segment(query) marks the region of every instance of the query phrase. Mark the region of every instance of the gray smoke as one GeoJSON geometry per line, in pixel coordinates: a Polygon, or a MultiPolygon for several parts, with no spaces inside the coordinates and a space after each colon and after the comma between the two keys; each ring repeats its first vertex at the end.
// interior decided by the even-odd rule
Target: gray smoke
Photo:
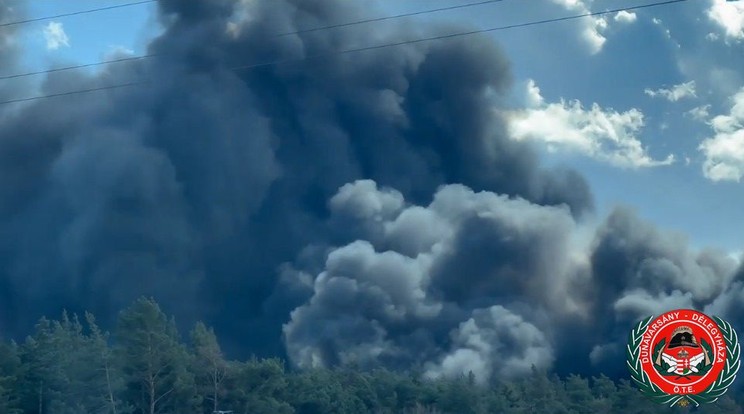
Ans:
{"type": "Polygon", "coordinates": [[[314,250],[326,261],[314,278],[308,269],[295,269],[295,277],[285,274],[282,282],[289,290],[304,291],[311,297],[293,313],[284,330],[289,357],[300,367],[341,365],[419,367],[431,376],[474,373],[480,381],[529,373],[532,367],[589,372],[597,368],[614,375],[622,374],[625,343],[629,328],[640,318],[678,308],[696,308],[741,322],[741,282],[734,283],[737,262],[720,251],[692,252],[681,235],[661,232],[636,217],[630,209],[618,208],[596,229],[572,216],[566,207],[543,205],[486,191],[475,192],[465,186],[453,184],[439,188],[430,204],[422,206],[407,202],[397,190],[378,187],[374,181],[364,180],[342,186],[329,203],[332,213],[331,222],[351,232],[357,240],[330,250],[314,250]]]}
{"type": "MultiPolygon", "coordinates": [[[[419,365],[428,366],[433,374],[475,367],[487,371],[521,373],[529,372],[531,364],[546,368],[553,360],[553,353],[548,326],[563,318],[582,318],[582,303],[572,293],[572,287],[580,282],[573,255],[571,235],[576,226],[568,208],[543,206],[489,192],[476,193],[460,184],[440,187],[429,206],[406,205],[401,194],[391,189],[378,189],[374,182],[367,180],[345,185],[330,201],[333,217],[350,228],[362,229],[358,240],[328,253],[324,270],[316,277],[309,302],[293,312],[291,321],[285,328],[288,351],[294,362],[303,367],[349,363],[372,365],[382,361],[400,368],[419,365]],[[528,302],[544,304],[542,309],[527,307],[528,302]]],[[[296,283],[304,283],[299,274],[296,283]]]]}
{"type": "MultiPolygon", "coordinates": [[[[19,53],[20,53],[18,25],[8,25],[8,23],[23,20],[25,16],[24,0],[0,0],[0,33],[0,76],[9,76],[19,71],[19,53]]],[[[15,82],[11,83],[0,80],[0,96],[11,96],[19,92],[25,85],[21,82],[15,82]]]]}
{"type": "MultiPolygon", "coordinates": [[[[165,32],[150,43],[148,52],[162,57],[113,65],[99,73],[61,72],[49,74],[42,83],[42,94],[148,80],[140,86],[41,100],[0,108],[0,325],[4,336],[22,336],[42,314],[89,310],[109,324],[117,311],[141,294],[153,295],[185,325],[200,317],[211,324],[233,354],[286,355],[298,366],[357,364],[365,366],[420,367],[433,377],[471,370],[481,379],[518,374],[534,366],[586,372],[623,365],[612,357],[633,319],[667,304],[715,309],[719,315],[743,316],[736,300],[742,293],[735,262],[719,252],[692,252],[679,236],[661,233],[626,210],[618,210],[597,230],[583,222],[594,206],[586,181],[574,170],[543,170],[533,149],[510,139],[499,111],[511,87],[508,62],[491,38],[480,36],[341,54],[336,51],[450,32],[458,28],[390,24],[275,35],[358,19],[371,12],[351,2],[320,0],[160,0],[159,18],[165,32]],[[284,63],[239,69],[266,62],[284,63]]],[[[0,31],[0,71],[15,73],[19,49],[7,40],[12,30],[0,31]]],[[[2,83],[1,100],[18,98],[18,84],[2,83]]],[[[21,4],[1,2],[0,19],[15,19],[8,6],[21,4]]]]}

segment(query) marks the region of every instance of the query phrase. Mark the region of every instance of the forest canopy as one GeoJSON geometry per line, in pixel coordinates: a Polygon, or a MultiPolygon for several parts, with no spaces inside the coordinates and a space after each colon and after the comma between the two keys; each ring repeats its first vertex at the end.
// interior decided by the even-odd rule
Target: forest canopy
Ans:
{"type": "MultiPolygon", "coordinates": [[[[650,402],[627,380],[614,381],[603,375],[587,378],[576,375],[562,377],[534,369],[531,374],[518,380],[502,381],[496,378],[486,384],[478,384],[472,374],[432,380],[415,371],[397,372],[380,368],[363,370],[353,367],[294,370],[280,359],[231,360],[226,357],[213,330],[199,321],[187,336],[179,333],[174,318],[166,315],[154,299],[143,297],[121,312],[112,334],[101,330],[90,312],[81,316],[64,312],[58,320],[42,318],[36,326],[35,332],[22,343],[7,341],[0,342],[0,413],[15,414],[126,414],[211,413],[218,410],[249,414],[390,413],[440,413],[465,414],[488,413],[554,413],[573,414],[619,412],[625,413],[668,413],[670,408],[650,402]]],[[[714,404],[698,407],[697,412],[734,414],[742,413],[740,395],[730,393],[714,404]]]]}

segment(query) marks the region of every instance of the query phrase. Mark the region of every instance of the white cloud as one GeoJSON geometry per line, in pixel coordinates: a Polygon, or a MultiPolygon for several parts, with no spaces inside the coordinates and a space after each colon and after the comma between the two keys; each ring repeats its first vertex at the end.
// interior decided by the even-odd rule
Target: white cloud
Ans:
{"type": "Polygon", "coordinates": [[[720,26],[724,31],[727,37],[738,39],[744,39],[744,0],[737,1],[723,0],[712,0],[712,4],[708,12],[708,17],[720,26]]]}
{"type": "Polygon", "coordinates": [[[544,100],[540,93],[540,89],[532,79],[528,79],[526,87],[526,101],[528,107],[536,107],[542,105],[544,102],[544,100]]]}
{"type": "Polygon", "coordinates": [[[568,102],[564,100],[554,103],[545,103],[533,81],[528,83],[527,94],[533,97],[529,99],[536,104],[524,110],[514,111],[508,114],[510,131],[513,139],[542,141],[547,144],[549,150],[565,149],[583,154],[619,167],[630,168],[650,167],[668,165],[674,162],[674,156],[670,154],[666,159],[658,160],[652,158],[635,134],[644,126],[643,113],[635,108],[622,112],[602,108],[596,103],[589,108],[584,108],[578,100],[568,102]]]}
{"type": "Polygon", "coordinates": [[[734,260],[735,260],[737,264],[740,264],[742,260],[743,254],[744,256],[744,251],[740,250],[736,250],[728,253],[728,256],[734,260]]]}
{"type": "Polygon", "coordinates": [[[136,53],[132,49],[121,45],[109,45],[108,50],[105,54],[105,59],[113,59],[119,57],[128,56],[132,56],[136,53]]]}
{"type": "MultiPolygon", "coordinates": [[[[581,35],[588,45],[592,54],[595,54],[601,51],[604,44],[607,40],[602,33],[607,28],[608,24],[607,20],[603,17],[587,17],[582,20],[583,27],[581,35]]],[[[568,10],[584,14],[591,12],[585,0],[552,0],[556,3],[561,5],[568,10]]]]}
{"type": "Polygon", "coordinates": [[[706,156],[703,165],[703,173],[706,178],[715,181],[734,181],[739,182],[744,174],[744,87],[732,97],[733,104],[729,115],[719,115],[713,118],[710,123],[715,133],[713,137],[705,139],[698,149],[706,156]]]}
{"type": "Polygon", "coordinates": [[[637,17],[638,16],[634,13],[623,10],[617,13],[614,18],[615,21],[623,23],[631,23],[636,21],[637,17]]]}
{"type": "Polygon", "coordinates": [[[662,97],[672,102],[675,102],[681,99],[689,97],[696,97],[695,84],[694,80],[693,81],[675,85],[668,89],[664,88],[656,89],[658,90],[645,89],[644,93],[652,97],[662,97]]]}
{"type": "Polygon", "coordinates": [[[692,109],[687,112],[692,118],[699,121],[703,121],[708,119],[709,115],[709,110],[712,105],[708,104],[706,105],[699,106],[692,109]]]}
{"type": "Polygon", "coordinates": [[[46,41],[46,45],[47,49],[52,50],[56,50],[63,46],[68,47],[70,46],[69,42],[69,38],[65,32],[62,23],[58,22],[51,22],[43,28],[43,33],[46,41]]]}

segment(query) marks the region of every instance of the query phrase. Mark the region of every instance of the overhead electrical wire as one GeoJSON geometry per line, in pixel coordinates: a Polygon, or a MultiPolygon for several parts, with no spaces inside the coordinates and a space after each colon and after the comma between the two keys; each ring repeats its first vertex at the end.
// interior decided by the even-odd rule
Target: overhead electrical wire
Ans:
{"type": "MultiPolygon", "coordinates": [[[[462,4],[395,15],[361,20],[300,30],[291,32],[278,33],[273,36],[278,37],[283,37],[298,34],[353,26],[367,23],[376,22],[432,13],[478,6],[488,4],[503,2],[504,0],[487,0],[473,3],[462,4]]],[[[154,53],[142,55],[108,60],[84,64],[81,64],[37,71],[0,76],[0,80],[14,79],[19,78],[62,71],[78,69],[125,62],[130,61],[146,59],[162,56],[163,55],[154,53]]],[[[40,18],[34,20],[48,19],[58,17],[53,15],[52,17],[40,18]]],[[[140,4],[141,2],[136,3],[128,3],[128,5],[140,4]]],[[[147,2],[157,1],[155,0],[149,0],[147,2]]],[[[96,11],[101,9],[93,9],[96,11]]],[[[76,12],[79,14],[84,12],[76,12]]],[[[18,24],[23,22],[15,22],[18,24]]]]}
{"type": "Polygon", "coordinates": [[[5,80],[18,78],[51,73],[83,68],[99,66],[106,64],[123,63],[123,62],[141,60],[152,58],[162,54],[146,54],[144,55],[132,56],[91,63],[68,66],[62,67],[22,73],[17,74],[0,76],[0,80],[5,80]]]}
{"type": "Polygon", "coordinates": [[[103,11],[139,5],[155,2],[159,0],[144,0],[140,1],[126,3],[97,8],[78,11],[49,16],[41,17],[18,21],[0,23],[0,28],[5,27],[41,21],[86,14],[103,11]]]}
{"type": "MultiPolygon", "coordinates": [[[[330,56],[373,50],[410,44],[414,44],[437,40],[443,40],[472,35],[544,24],[598,16],[626,11],[636,10],[685,2],[689,0],[667,0],[639,5],[562,17],[527,22],[495,27],[448,34],[404,41],[335,51],[328,53],[314,55],[301,58],[267,62],[227,68],[231,70],[243,70],[289,63],[293,63],[330,56]]],[[[96,91],[113,89],[144,84],[148,80],[137,81],[82,90],[77,90],[59,93],[4,101],[0,101],[0,105],[78,94],[88,93],[96,91]]]]}
{"type": "Polygon", "coordinates": [[[117,89],[132,86],[140,85],[150,82],[146,80],[136,81],[127,83],[103,86],[79,90],[76,90],[32,97],[21,98],[0,102],[0,105],[24,102],[42,99],[81,94],[98,91],[117,89]]]}
{"type": "Polygon", "coordinates": [[[689,0],[668,0],[636,6],[627,7],[563,17],[539,20],[535,21],[469,31],[403,41],[362,47],[336,51],[328,53],[318,54],[301,58],[239,66],[229,68],[233,70],[249,69],[280,64],[297,62],[331,56],[379,49],[404,45],[420,43],[437,40],[444,40],[459,37],[517,28],[577,19],[627,11],[685,2],[689,0]]]}
{"type": "Polygon", "coordinates": [[[285,36],[305,33],[338,28],[374,22],[378,22],[388,20],[426,14],[437,12],[446,11],[483,5],[502,2],[505,0],[487,0],[474,3],[470,3],[450,6],[440,8],[414,12],[405,13],[396,15],[360,20],[351,22],[317,27],[315,28],[303,29],[295,31],[276,34],[276,36],[285,36]]]}

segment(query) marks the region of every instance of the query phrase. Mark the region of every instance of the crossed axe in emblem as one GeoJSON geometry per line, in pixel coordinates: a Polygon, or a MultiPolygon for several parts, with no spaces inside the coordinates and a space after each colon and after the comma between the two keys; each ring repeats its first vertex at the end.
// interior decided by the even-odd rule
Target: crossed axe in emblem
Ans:
{"type": "MultiPolygon", "coordinates": [[[[682,349],[676,356],[680,359],[684,359],[688,357],[689,353],[682,349]]],[[[705,358],[705,365],[708,365],[710,363],[710,359],[708,351],[703,347],[702,350],[704,354],[705,358]]],[[[680,374],[674,379],[680,379],[684,378],[690,380],[692,379],[686,374],[680,374]]],[[[656,360],[656,364],[660,366],[663,352],[660,352],[656,360]]],[[[669,370],[670,372],[676,369],[676,363],[669,370]]],[[[664,358],[669,362],[674,361],[667,357],[664,358]]]]}

